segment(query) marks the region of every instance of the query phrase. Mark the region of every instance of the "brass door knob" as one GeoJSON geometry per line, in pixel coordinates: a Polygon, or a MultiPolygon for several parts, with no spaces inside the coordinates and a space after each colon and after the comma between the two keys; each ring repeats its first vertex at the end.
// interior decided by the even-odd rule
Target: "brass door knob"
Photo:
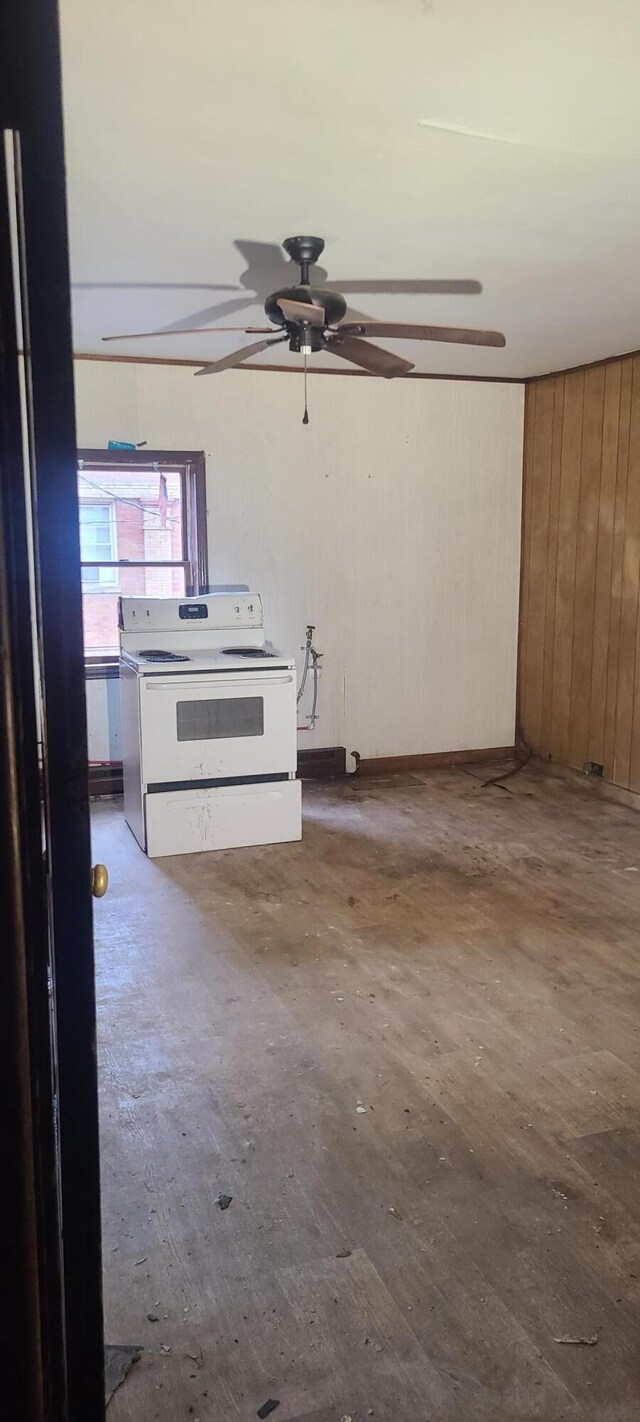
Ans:
{"type": "Polygon", "coordinates": [[[105,895],[108,888],[109,878],[107,868],[102,864],[97,864],[93,866],[91,873],[91,891],[93,896],[98,898],[105,895]]]}

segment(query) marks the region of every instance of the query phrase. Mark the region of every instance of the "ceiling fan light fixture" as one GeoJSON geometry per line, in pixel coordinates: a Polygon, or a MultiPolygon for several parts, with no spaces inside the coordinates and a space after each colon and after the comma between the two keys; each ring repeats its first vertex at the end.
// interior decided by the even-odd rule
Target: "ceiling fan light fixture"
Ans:
{"type": "MultiPolygon", "coordinates": [[[[208,363],[196,371],[197,375],[218,373],[241,365],[272,345],[287,342],[290,351],[303,357],[305,384],[305,425],[309,422],[306,401],[307,361],[309,356],[323,350],[358,367],[360,371],[389,379],[410,373],[414,368],[413,362],[372,343],[370,338],[379,335],[388,339],[452,343],[475,346],[505,347],[503,332],[371,319],[356,312],[355,319],[347,320],[347,301],[343,293],[322,285],[314,287],[310,282],[310,269],[322,253],[324,244],[321,238],[299,236],[286,239],[283,245],[292,262],[300,266],[300,282],[271,293],[265,302],[265,313],[270,323],[267,327],[180,327],[179,335],[219,331],[241,330],[245,335],[259,335],[261,339],[208,363]]],[[[479,281],[441,282],[402,281],[391,283],[372,281],[342,283],[350,290],[395,290],[409,294],[429,289],[471,294],[482,290],[479,281]]],[[[159,332],[131,333],[129,339],[150,335],[178,334],[175,328],[159,332]]],[[[440,120],[422,120],[423,125],[446,127],[440,120]]],[[[103,339],[123,339],[115,336],[103,339]]]]}

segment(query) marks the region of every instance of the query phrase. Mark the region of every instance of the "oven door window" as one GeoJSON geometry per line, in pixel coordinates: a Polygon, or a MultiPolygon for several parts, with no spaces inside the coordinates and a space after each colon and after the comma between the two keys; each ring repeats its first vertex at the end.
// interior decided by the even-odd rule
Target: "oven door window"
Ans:
{"type": "Polygon", "coordinates": [[[264,736],[264,697],[242,697],[185,700],[177,702],[177,741],[182,742],[264,736]]]}

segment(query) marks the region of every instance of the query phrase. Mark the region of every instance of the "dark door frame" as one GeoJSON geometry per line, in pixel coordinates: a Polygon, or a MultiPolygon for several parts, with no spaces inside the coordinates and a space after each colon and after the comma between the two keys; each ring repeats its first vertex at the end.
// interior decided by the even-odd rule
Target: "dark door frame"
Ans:
{"type": "MultiPolygon", "coordinates": [[[[0,485],[3,517],[0,523],[0,654],[2,665],[0,692],[0,877],[3,912],[2,952],[0,956],[0,1116],[6,1195],[2,1219],[7,1223],[2,1275],[3,1335],[7,1356],[12,1358],[16,1396],[11,1400],[17,1415],[36,1418],[47,1406],[57,1417],[65,1401],[58,1168],[54,1123],[53,1045],[48,985],[50,955],[46,877],[40,824],[41,802],[30,593],[30,578],[12,265],[7,242],[0,241],[0,485]]],[[[0,149],[0,230],[4,236],[9,224],[8,179],[4,144],[0,149]]]]}
{"type": "Polygon", "coordinates": [[[12,1342],[12,1415],[27,1422],[104,1422],[104,1396],[97,1084],[85,697],[76,475],[76,458],[58,13],[56,0],[5,0],[0,9],[0,117],[15,154],[28,449],[24,449],[17,386],[16,315],[12,292],[16,261],[7,218],[13,196],[2,173],[0,331],[0,475],[5,525],[0,643],[7,687],[0,720],[5,753],[0,857],[8,919],[7,993],[0,996],[0,1036],[15,1100],[5,1103],[3,1157],[16,1218],[7,1268],[0,1271],[0,1289],[12,1342]],[[32,512],[38,657],[34,661],[27,525],[32,512]],[[41,787],[38,781],[36,702],[41,704],[41,787]],[[29,493],[25,504],[25,466],[29,473],[29,493]]]}

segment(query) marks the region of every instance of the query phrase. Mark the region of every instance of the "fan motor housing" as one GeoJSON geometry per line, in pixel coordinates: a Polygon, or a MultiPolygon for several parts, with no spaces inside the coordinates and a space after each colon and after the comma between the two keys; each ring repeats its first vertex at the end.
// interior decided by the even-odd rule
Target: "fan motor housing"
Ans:
{"type": "Polygon", "coordinates": [[[325,311],[325,325],[334,325],[342,319],[346,313],[347,305],[345,299],[341,294],[322,287],[316,288],[305,284],[279,290],[271,295],[267,300],[264,307],[267,318],[275,325],[292,327],[294,323],[287,322],[283,313],[277,303],[279,298],[285,298],[289,300],[320,307],[325,311]]]}
{"type": "Polygon", "coordinates": [[[294,352],[314,352],[320,350],[324,347],[323,328],[306,325],[301,322],[297,324],[287,323],[287,333],[289,337],[289,349],[294,352]]]}

